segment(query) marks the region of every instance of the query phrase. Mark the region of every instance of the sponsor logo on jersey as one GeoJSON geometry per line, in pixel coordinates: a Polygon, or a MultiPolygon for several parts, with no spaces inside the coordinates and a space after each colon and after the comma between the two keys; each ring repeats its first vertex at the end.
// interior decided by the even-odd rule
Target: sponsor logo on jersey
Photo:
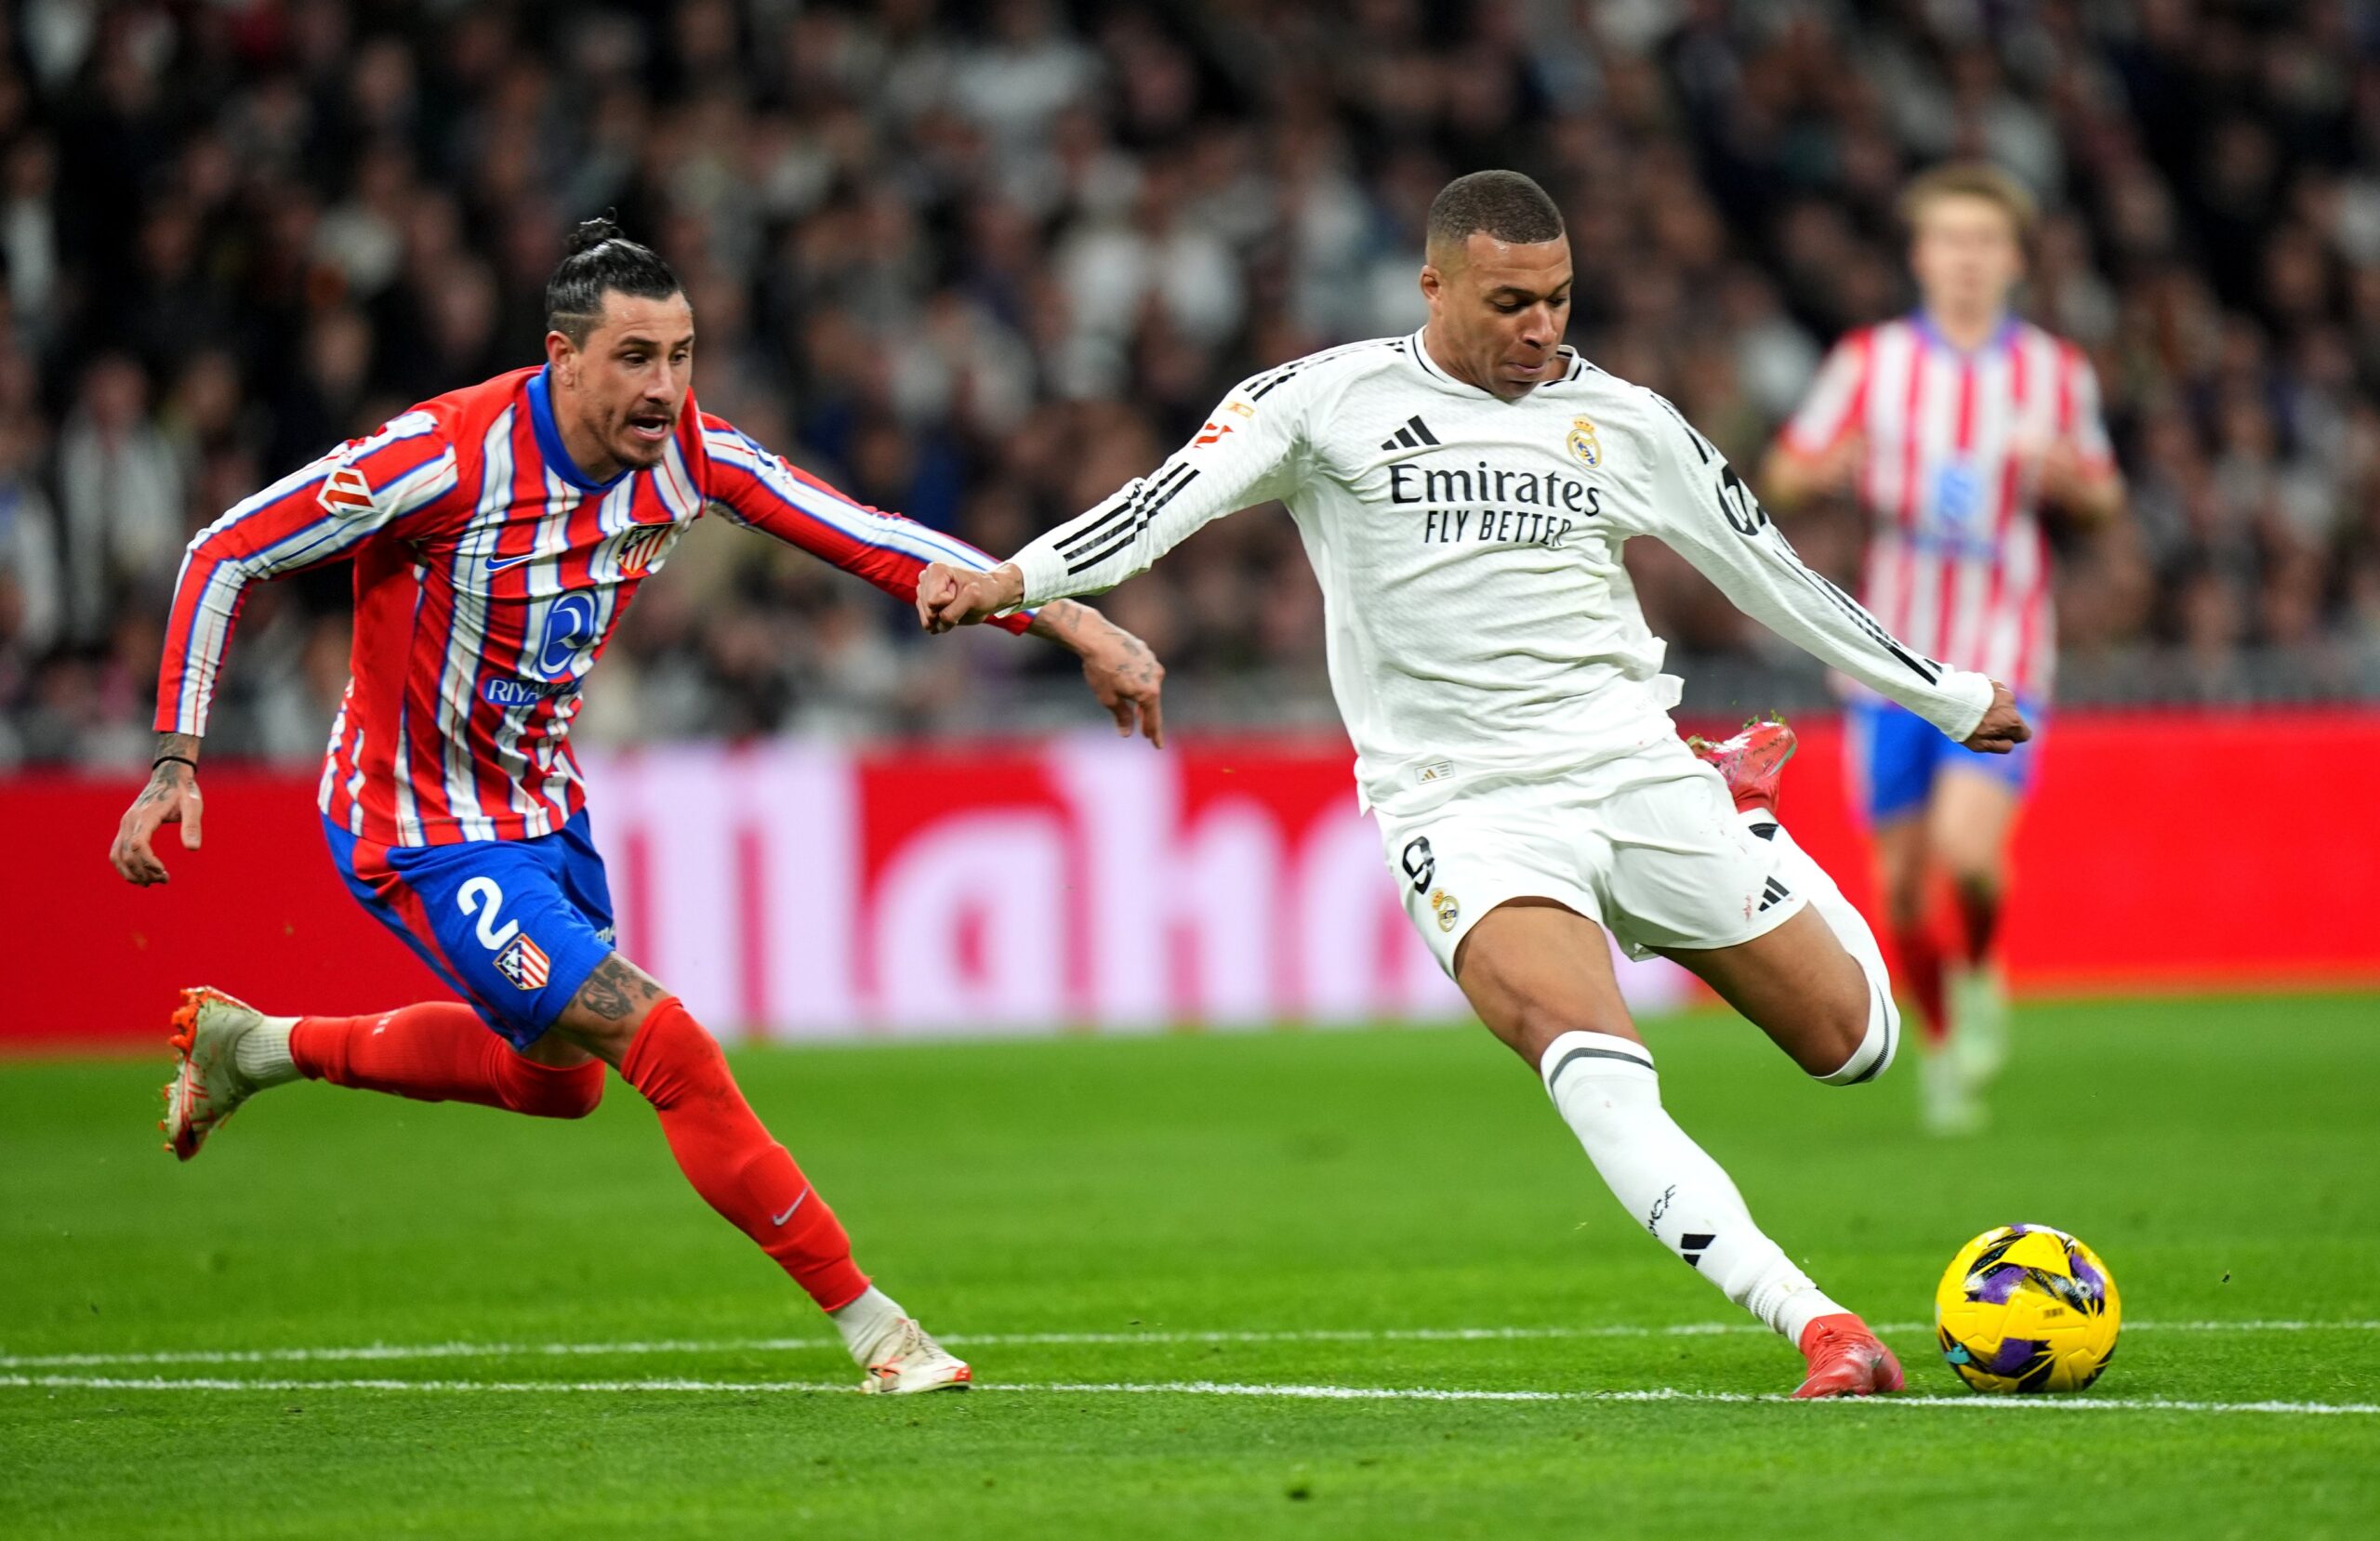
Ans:
{"type": "Polygon", "coordinates": [[[535,656],[535,669],[550,681],[563,682],[579,670],[579,655],[598,639],[596,596],[581,589],[562,595],[549,611],[542,637],[535,656]]]}
{"type": "Polygon", "coordinates": [[[524,934],[518,934],[495,956],[495,968],[514,986],[525,992],[533,992],[544,988],[550,976],[550,963],[548,955],[524,934]]]}
{"type": "Polygon", "coordinates": [[[1450,933],[1461,921],[1461,906],[1455,897],[1442,889],[1434,889],[1428,898],[1441,932],[1450,933]]]}
{"type": "Polygon", "coordinates": [[[352,518],[372,512],[375,506],[374,492],[368,481],[355,467],[343,465],[333,470],[324,482],[318,494],[318,505],[331,515],[339,518],[352,518]]]}
{"type": "Polygon", "coordinates": [[[1546,470],[1491,467],[1484,458],[1468,465],[1428,464],[1406,458],[1387,465],[1390,505],[1418,507],[1426,511],[1421,538],[1429,544],[1534,545],[1559,549],[1580,521],[1599,516],[1601,490],[1580,479],[1546,470]]]}
{"type": "Polygon", "coordinates": [[[1200,434],[1194,439],[1194,445],[1202,447],[1211,445],[1232,431],[1235,425],[1225,424],[1220,425],[1209,420],[1204,426],[1200,434]]]}
{"type": "Polygon", "coordinates": [[[529,680],[511,677],[499,676],[490,678],[482,683],[480,694],[489,705],[503,708],[529,705],[571,689],[573,684],[571,680],[547,681],[529,680]]]}
{"type": "Polygon", "coordinates": [[[1937,520],[1949,525],[1965,525],[1983,510],[1984,490],[1977,467],[1961,459],[1944,464],[1936,472],[1932,506],[1937,520]]]}
{"type": "Polygon", "coordinates": [[[1603,460],[1598,429],[1589,417],[1580,416],[1573,419],[1567,441],[1569,454],[1590,468],[1599,468],[1603,460]]]}

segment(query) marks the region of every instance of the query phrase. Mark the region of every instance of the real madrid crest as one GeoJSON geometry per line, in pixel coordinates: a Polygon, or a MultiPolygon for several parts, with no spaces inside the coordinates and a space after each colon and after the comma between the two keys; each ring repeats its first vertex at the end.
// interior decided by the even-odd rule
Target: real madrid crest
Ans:
{"type": "Polygon", "coordinates": [[[1450,932],[1461,920],[1461,907],[1455,897],[1442,889],[1434,889],[1428,899],[1442,932],[1450,932]]]}
{"type": "Polygon", "coordinates": [[[1574,418],[1567,441],[1569,453],[1589,468],[1600,468],[1601,451],[1598,432],[1591,418],[1580,416],[1574,418]]]}

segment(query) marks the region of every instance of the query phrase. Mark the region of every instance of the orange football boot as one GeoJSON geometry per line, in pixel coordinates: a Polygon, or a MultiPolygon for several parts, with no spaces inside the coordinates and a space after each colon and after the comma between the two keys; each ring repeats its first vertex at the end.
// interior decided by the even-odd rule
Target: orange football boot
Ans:
{"type": "Polygon", "coordinates": [[[1896,1357],[1855,1314],[1845,1312],[1818,1317],[1806,1326],[1799,1345],[1808,1363],[1808,1375],[1792,1394],[1795,1399],[1826,1398],[1900,1391],[1906,1381],[1896,1357]]]}
{"type": "Polygon", "coordinates": [[[1686,740],[1693,755],[1720,770],[1739,812],[1758,808],[1775,814],[1780,792],[1781,772],[1797,749],[1796,735],[1781,717],[1749,721],[1736,735],[1715,744],[1696,735],[1686,740]]]}

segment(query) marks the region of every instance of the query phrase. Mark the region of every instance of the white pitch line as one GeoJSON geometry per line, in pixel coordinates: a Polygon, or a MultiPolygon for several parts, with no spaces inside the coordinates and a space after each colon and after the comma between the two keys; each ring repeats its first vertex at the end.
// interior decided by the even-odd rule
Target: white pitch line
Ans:
{"type": "MultiPolygon", "coordinates": [[[[813,1337],[755,1337],[751,1338],[523,1343],[456,1341],[408,1345],[380,1344],[260,1350],[207,1350],[0,1355],[0,1370],[119,1367],[178,1364],[257,1364],[496,1358],[619,1357],[788,1351],[835,1347],[829,1340],[813,1337]]],[[[1765,1334],[1768,1329],[1753,1322],[1634,1325],[1445,1328],[996,1333],[938,1336],[945,1345],[978,1347],[1085,1346],[1185,1346],[1270,1343],[1546,1341],[1578,1339],[1672,1337],[1765,1334]]],[[[2380,1332],[2380,1321],[2243,1320],[2125,1323],[2128,1332],[2177,1331],[2216,1333],[2380,1332]]],[[[1885,1334],[1931,1334],[1931,1323],[1889,1323],[1875,1329],[1885,1334]]]]}
{"type": "MultiPolygon", "coordinates": [[[[662,1393],[849,1395],[858,1390],[847,1382],[725,1381],[680,1378],[586,1381],[403,1380],[390,1378],[267,1379],[0,1375],[0,1388],[135,1391],[213,1391],[297,1393],[352,1391],[447,1394],[611,1394],[662,1393]]],[[[1328,1401],[1538,1403],[1666,1403],[1794,1405],[1784,1396],[1685,1390],[1670,1388],[1571,1391],[1200,1382],[1143,1382],[978,1384],[973,1390],[1065,1395],[1184,1395],[1328,1401]]],[[[2272,1401],[2218,1402],[2155,1398],[2034,1398],[1907,1395],[1840,1400],[1833,1403],[1901,1408],[2041,1409],[2329,1416],[2380,1416],[2380,1403],[2333,1403],[2272,1401]]]]}

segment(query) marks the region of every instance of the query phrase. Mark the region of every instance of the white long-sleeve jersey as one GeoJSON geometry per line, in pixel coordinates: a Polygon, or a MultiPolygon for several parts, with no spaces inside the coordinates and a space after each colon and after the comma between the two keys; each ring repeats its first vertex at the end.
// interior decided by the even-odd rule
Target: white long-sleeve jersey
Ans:
{"type": "Polygon", "coordinates": [[[1430,358],[1421,333],[1340,347],[1286,363],[1240,383],[1187,446],[1096,507],[1018,552],[1026,604],[1107,589],[1137,573],[1210,520],[1275,498],[1291,511],[1325,596],[1329,678],[1359,760],[1355,770],[1367,804],[1396,816],[1416,812],[1477,778],[1582,770],[1669,735],[1679,681],[1660,672],[1666,645],[1648,630],[1620,555],[1631,535],[1655,535],[1678,551],[1751,615],[1962,741],[1975,731],[1991,700],[1989,679],[1928,660],[1897,642],[1852,599],[1804,564],[1721,454],[1660,396],[1604,372],[1565,349],[1566,372],[1512,402],[1452,377],[1430,358]]]}

